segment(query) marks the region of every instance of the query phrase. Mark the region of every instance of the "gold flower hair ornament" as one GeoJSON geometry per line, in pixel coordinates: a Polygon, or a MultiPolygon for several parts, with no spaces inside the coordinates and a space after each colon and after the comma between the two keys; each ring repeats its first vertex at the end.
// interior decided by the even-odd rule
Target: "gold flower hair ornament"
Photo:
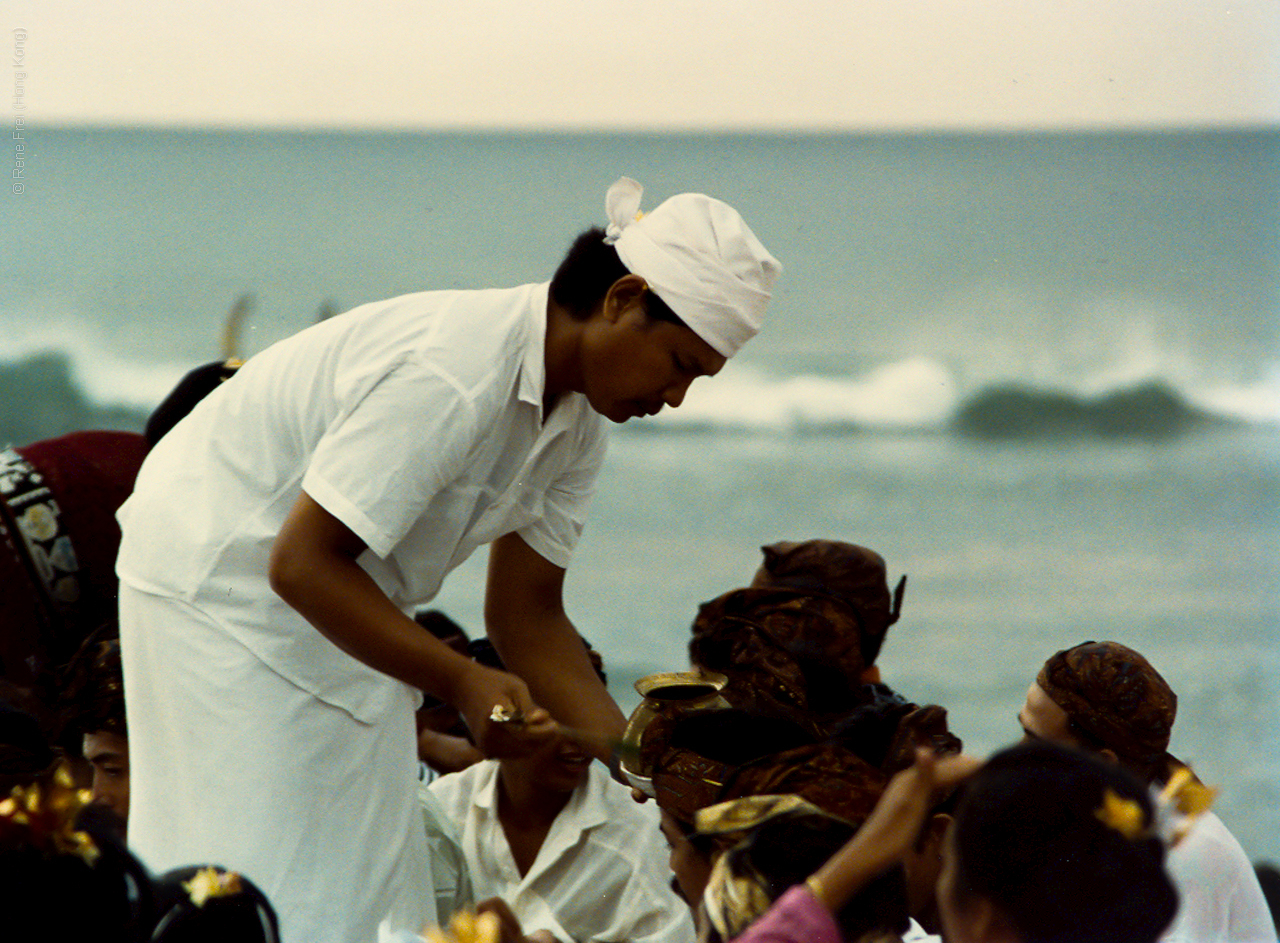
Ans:
{"type": "Polygon", "coordinates": [[[1156,810],[1157,830],[1169,846],[1174,847],[1187,835],[1198,818],[1210,809],[1219,791],[1206,786],[1197,779],[1188,767],[1182,766],[1177,768],[1156,798],[1156,810]]]}
{"type": "Polygon", "coordinates": [[[1141,805],[1136,800],[1123,798],[1109,787],[1104,792],[1103,805],[1093,813],[1098,819],[1127,839],[1133,841],[1146,836],[1149,832],[1141,805]]]}
{"type": "Polygon", "coordinates": [[[211,899],[238,895],[244,891],[241,875],[236,872],[222,871],[217,868],[210,866],[198,870],[190,880],[183,882],[182,886],[187,892],[193,904],[198,907],[202,907],[211,899]]]}
{"type": "Polygon", "coordinates": [[[1187,835],[1197,819],[1212,806],[1218,790],[1203,785],[1186,766],[1177,769],[1160,792],[1154,795],[1155,816],[1151,825],[1147,825],[1140,804],[1135,800],[1123,798],[1109,788],[1105,790],[1102,806],[1093,813],[1099,820],[1129,840],[1136,840],[1148,837],[1158,837],[1170,848],[1174,847],[1187,835]]]}
{"type": "Polygon", "coordinates": [[[49,855],[74,855],[92,866],[100,856],[100,851],[90,835],[73,827],[80,810],[92,799],[89,790],[77,789],[68,768],[63,764],[56,769],[51,782],[44,787],[37,783],[26,787],[18,786],[0,803],[0,834],[16,829],[25,830],[25,842],[49,855]]]}
{"type": "Polygon", "coordinates": [[[822,816],[822,810],[804,798],[793,794],[761,794],[729,800],[698,810],[695,814],[695,832],[700,835],[708,836],[744,833],[778,817],[797,812],[822,816]]]}
{"type": "Polygon", "coordinates": [[[463,910],[455,913],[451,919],[447,929],[431,926],[424,928],[423,935],[429,943],[498,943],[500,936],[500,924],[498,916],[491,912],[476,914],[463,910]]]}

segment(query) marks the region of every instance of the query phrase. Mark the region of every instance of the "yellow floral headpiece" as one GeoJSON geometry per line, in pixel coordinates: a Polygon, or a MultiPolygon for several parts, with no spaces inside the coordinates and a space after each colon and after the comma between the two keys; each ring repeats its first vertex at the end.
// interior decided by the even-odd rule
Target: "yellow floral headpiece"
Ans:
{"type": "Polygon", "coordinates": [[[431,926],[424,928],[423,935],[429,943],[498,943],[500,936],[500,922],[498,916],[491,912],[477,914],[463,910],[455,913],[451,919],[447,929],[431,926]]]}
{"type": "Polygon", "coordinates": [[[1155,818],[1149,827],[1145,822],[1141,806],[1137,801],[1123,798],[1109,788],[1105,790],[1102,806],[1094,812],[1097,818],[1129,840],[1136,840],[1147,837],[1159,837],[1170,848],[1176,846],[1189,832],[1197,819],[1211,808],[1218,791],[1202,784],[1186,766],[1177,768],[1160,792],[1154,796],[1155,818]]]}
{"type": "Polygon", "coordinates": [[[27,843],[49,855],[74,855],[92,866],[100,856],[100,850],[87,832],[75,828],[75,821],[80,811],[91,799],[90,791],[76,788],[68,768],[63,764],[56,769],[51,782],[44,786],[38,783],[24,787],[16,786],[0,804],[0,831],[14,828],[25,830],[27,843]]]}
{"type": "Polygon", "coordinates": [[[202,908],[209,899],[239,895],[244,889],[240,873],[229,871],[224,871],[209,865],[197,871],[190,880],[183,882],[182,886],[187,892],[193,904],[202,908]]]}

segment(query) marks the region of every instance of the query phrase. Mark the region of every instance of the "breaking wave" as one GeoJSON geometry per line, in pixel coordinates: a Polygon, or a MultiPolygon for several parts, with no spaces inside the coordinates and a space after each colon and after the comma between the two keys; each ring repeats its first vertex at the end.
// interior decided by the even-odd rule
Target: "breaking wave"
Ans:
{"type": "MultiPolygon", "coordinates": [[[[780,377],[732,363],[713,381],[696,381],[681,408],[626,427],[629,433],[729,432],[762,435],[947,433],[983,439],[1104,438],[1167,438],[1221,425],[1280,426],[1280,372],[1243,384],[1198,384],[1158,377],[1130,379],[1099,391],[1047,386],[1023,380],[990,381],[966,391],[953,370],[930,358],[911,358],[879,365],[857,375],[806,374],[780,377]]],[[[64,348],[29,351],[0,364],[0,441],[18,444],[86,428],[141,429],[149,412],[193,365],[146,365],[79,355],[64,348]]]]}
{"type": "Polygon", "coordinates": [[[681,408],[661,414],[649,427],[666,430],[730,429],[746,432],[801,433],[853,431],[866,432],[943,432],[988,439],[1060,438],[1090,436],[1109,438],[1162,438],[1227,424],[1280,426],[1280,372],[1254,381],[1231,383],[1192,383],[1160,377],[1129,378],[1098,390],[1083,378],[1075,385],[1049,386],[1018,379],[988,381],[966,390],[953,371],[933,359],[911,358],[879,366],[856,376],[804,376],[776,378],[747,370],[731,371],[732,364],[712,383],[695,383],[681,408]]]}

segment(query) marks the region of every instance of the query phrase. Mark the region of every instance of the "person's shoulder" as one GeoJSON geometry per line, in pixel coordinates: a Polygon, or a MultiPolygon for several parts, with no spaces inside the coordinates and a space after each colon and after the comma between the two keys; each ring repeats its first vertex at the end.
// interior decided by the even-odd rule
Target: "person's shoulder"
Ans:
{"type": "Polygon", "coordinates": [[[418,336],[418,356],[421,363],[448,374],[463,388],[476,394],[487,389],[502,398],[508,394],[511,382],[521,369],[531,345],[542,343],[537,331],[545,328],[545,320],[539,320],[537,308],[545,306],[545,296],[540,303],[537,284],[514,288],[469,290],[426,294],[431,297],[406,296],[401,301],[410,317],[420,317],[425,325],[418,336]],[[413,314],[413,309],[425,303],[431,304],[431,316],[413,314]]]}
{"type": "Polygon", "coordinates": [[[1184,907],[1194,909],[1220,906],[1232,887],[1256,883],[1253,867],[1240,843],[1217,816],[1210,812],[1198,818],[1184,838],[1171,848],[1166,858],[1166,868],[1186,901],[1184,907]]]}
{"type": "Polygon", "coordinates": [[[428,792],[443,804],[450,807],[469,804],[479,791],[487,786],[496,774],[498,764],[496,760],[482,760],[461,771],[440,775],[431,782],[422,784],[420,791],[428,792]]]}
{"type": "Polygon", "coordinates": [[[1183,840],[1173,847],[1172,857],[1213,854],[1220,858],[1237,859],[1247,865],[1248,858],[1239,842],[1223,821],[1210,810],[1198,817],[1183,840]]]}

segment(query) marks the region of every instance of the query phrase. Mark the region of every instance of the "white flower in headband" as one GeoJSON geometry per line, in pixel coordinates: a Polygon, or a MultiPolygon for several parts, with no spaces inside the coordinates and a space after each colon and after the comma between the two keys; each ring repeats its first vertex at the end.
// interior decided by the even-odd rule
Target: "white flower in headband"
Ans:
{"type": "Polygon", "coordinates": [[[614,245],[621,236],[624,229],[632,223],[640,220],[644,214],[639,210],[644,187],[632,178],[622,177],[608,189],[606,196],[606,214],[609,221],[603,242],[608,245],[614,245]]]}

